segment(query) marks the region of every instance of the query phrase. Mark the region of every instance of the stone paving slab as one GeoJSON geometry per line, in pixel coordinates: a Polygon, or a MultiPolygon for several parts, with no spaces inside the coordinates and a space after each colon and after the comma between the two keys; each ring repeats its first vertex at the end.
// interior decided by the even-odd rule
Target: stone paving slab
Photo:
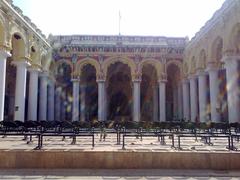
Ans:
{"type": "Polygon", "coordinates": [[[15,179],[43,180],[54,180],[65,179],[74,180],[78,179],[85,180],[83,179],[90,180],[88,179],[99,180],[139,180],[137,179],[146,180],[185,180],[183,179],[192,180],[203,180],[207,179],[214,180],[238,180],[240,176],[240,172],[234,171],[220,171],[198,170],[162,170],[150,169],[148,170],[144,169],[132,170],[134,169],[118,170],[111,170],[77,169],[73,170],[59,169],[45,170],[37,169],[39,170],[31,169],[19,169],[15,170],[0,170],[0,179],[12,180],[15,179]]]}

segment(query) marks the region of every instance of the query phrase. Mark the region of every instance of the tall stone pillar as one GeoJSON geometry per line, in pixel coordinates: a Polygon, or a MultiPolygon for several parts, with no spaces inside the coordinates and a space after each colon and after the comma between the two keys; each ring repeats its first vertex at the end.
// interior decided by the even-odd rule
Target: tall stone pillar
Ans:
{"type": "Polygon", "coordinates": [[[26,84],[27,66],[30,64],[25,60],[21,60],[23,61],[14,61],[13,63],[16,67],[17,68],[16,77],[16,81],[15,98],[15,107],[14,120],[18,120],[23,121],[25,120],[25,107],[26,89],[26,84]]]}
{"type": "Polygon", "coordinates": [[[208,67],[209,76],[210,94],[210,98],[211,116],[211,121],[217,123],[215,122],[220,122],[220,113],[218,112],[219,106],[218,98],[219,94],[219,86],[218,73],[218,69],[211,64],[208,67]]]}
{"type": "Polygon", "coordinates": [[[74,79],[72,80],[73,84],[73,104],[72,117],[72,121],[79,121],[79,88],[80,86],[79,79],[74,79]]]}
{"type": "Polygon", "coordinates": [[[134,80],[133,81],[133,119],[135,122],[139,122],[140,120],[141,115],[139,114],[141,113],[140,110],[140,84],[141,80],[140,79],[136,79],[134,80]]]}
{"type": "Polygon", "coordinates": [[[240,60],[240,56],[225,56],[223,59],[225,63],[226,72],[227,80],[227,86],[228,104],[228,115],[229,123],[231,123],[240,122],[240,95],[239,76],[239,71],[238,69],[240,60]]]}
{"type": "Polygon", "coordinates": [[[199,115],[200,119],[199,117],[200,122],[206,122],[207,120],[207,84],[206,73],[202,71],[199,71],[198,73],[199,93],[199,115]]]}
{"type": "Polygon", "coordinates": [[[158,108],[159,110],[158,103],[158,98],[159,100],[158,95],[158,88],[159,87],[155,86],[153,88],[153,121],[156,121],[154,122],[158,121],[158,108]]]}
{"type": "Polygon", "coordinates": [[[196,77],[194,76],[192,76],[189,78],[190,82],[190,97],[191,113],[191,122],[196,122],[196,117],[198,116],[197,111],[197,86],[196,77]]]}
{"type": "Polygon", "coordinates": [[[161,122],[165,122],[166,120],[166,80],[160,80],[159,83],[159,112],[160,120],[161,122]]]}
{"type": "Polygon", "coordinates": [[[183,109],[182,94],[182,87],[181,83],[179,83],[178,88],[178,118],[181,119],[183,118],[183,109]]]}
{"type": "Polygon", "coordinates": [[[50,121],[54,121],[55,120],[54,116],[55,104],[55,85],[53,80],[50,80],[49,84],[48,93],[48,118],[46,118],[50,121]]]}
{"type": "Polygon", "coordinates": [[[176,84],[173,88],[173,114],[176,119],[178,116],[178,91],[177,86],[176,84]]]}
{"type": "Polygon", "coordinates": [[[66,99],[66,91],[64,88],[61,93],[60,100],[61,98],[61,107],[60,111],[61,113],[61,120],[64,121],[66,120],[66,104],[67,106],[66,99]]]}
{"type": "Polygon", "coordinates": [[[60,98],[61,94],[61,87],[57,87],[59,88],[56,88],[55,99],[56,99],[55,108],[55,120],[60,121],[61,119],[61,96],[60,98]]]}
{"type": "Polygon", "coordinates": [[[105,111],[106,104],[105,97],[105,81],[103,80],[98,80],[98,120],[100,121],[104,121],[106,120],[105,117],[106,112],[105,111]]]}
{"type": "Polygon", "coordinates": [[[106,120],[107,120],[108,112],[108,104],[107,91],[106,85],[104,85],[104,97],[105,105],[105,109],[104,113],[105,111],[104,118],[106,120]]]}
{"type": "Polygon", "coordinates": [[[6,71],[6,60],[8,56],[9,58],[10,54],[8,51],[4,50],[0,50],[0,70],[1,68],[0,75],[0,120],[1,122],[4,118],[4,108],[5,92],[5,87],[6,71]]]}
{"type": "Polygon", "coordinates": [[[47,90],[48,80],[48,76],[46,72],[42,72],[44,73],[40,74],[40,88],[39,109],[39,120],[47,120],[47,90]]]}
{"type": "Polygon", "coordinates": [[[39,69],[35,68],[31,68],[29,69],[30,75],[29,88],[29,92],[28,96],[29,99],[28,104],[29,102],[28,109],[28,120],[37,121],[37,113],[38,97],[38,77],[39,69]]]}
{"type": "Polygon", "coordinates": [[[86,94],[86,87],[84,85],[80,85],[80,90],[81,88],[80,92],[81,90],[80,97],[80,104],[81,102],[80,107],[80,112],[81,110],[80,114],[82,115],[80,115],[81,117],[81,121],[85,121],[86,119],[86,111],[85,100],[86,96],[85,98],[86,94]]]}
{"type": "Polygon", "coordinates": [[[191,120],[190,119],[190,108],[189,104],[190,100],[189,83],[190,82],[186,79],[182,82],[183,88],[183,118],[187,121],[191,120]]]}

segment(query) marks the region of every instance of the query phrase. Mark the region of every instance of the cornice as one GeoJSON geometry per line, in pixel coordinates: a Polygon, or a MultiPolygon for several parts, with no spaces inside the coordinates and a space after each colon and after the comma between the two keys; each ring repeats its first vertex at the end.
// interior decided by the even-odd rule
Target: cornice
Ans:
{"type": "MultiPolygon", "coordinates": [[[[5,8],[22,23],[35,34],[38,38],[42,40],[47,47],[49,48],[51,47],[49,43],[47,41],[43,34],[41,34],[40,29],[38,29],[34,23],[30,22],[30,19],[26,16],[24,16],[18,13],[14,8],[16,6],[11,5],[7,2],[5,1],[7,0],[1,0],[0,2],[4,8],[5,8]]],[[[16,8],[18,8],[17,6],[16,8]]]]}

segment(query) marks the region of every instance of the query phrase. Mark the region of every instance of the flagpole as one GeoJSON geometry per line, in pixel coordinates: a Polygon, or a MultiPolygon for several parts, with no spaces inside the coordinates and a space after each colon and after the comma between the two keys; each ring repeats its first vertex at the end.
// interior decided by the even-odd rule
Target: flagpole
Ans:
{"type": "Polygon", "coordinates": [[[119,12],[119,37],[121,34],[121,18],[120,9],[119,12]]]}

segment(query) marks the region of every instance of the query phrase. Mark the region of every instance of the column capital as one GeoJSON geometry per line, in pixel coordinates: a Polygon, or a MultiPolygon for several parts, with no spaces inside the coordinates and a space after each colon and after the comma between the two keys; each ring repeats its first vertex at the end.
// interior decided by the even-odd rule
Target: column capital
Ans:
{"type": "Polygon", "coordinates": [[[209,62],[207,65],[207,69],[208,73],[210,71],[215,71],[219,70],[219,63],[215,62],[209,62]]]}
{"type": "Polygon", "coordinates": [[[198,69],[197,72],[197,76],[203,76],[207,75],[207,72],[203,69],[198,69]]]}
{"type": "Polygon", "coordinates": [[[17,61],[12,61],[12,64],[16,66],[22,66],[26,67],[30,66],[30,63],[28,61],[24,60],[21,60],[17,61]]]}
{"type": "Polygon", "coordinates": [[[165,73],[161,73],[159,78],[158,81],[158,82],[162,81],[167,82],[167,74],[165,73]]]}
{"type": "Polygon", "coordinates": [[[28,68],[28,71],[31,72],[37,72],[37,73],[42,71],[38,68],[36,67],[32,67],[32,66],[28,68]]]}
{"type": "Polygon", "coordinates": [[[240,55],[225,55],[224,57],[223,55],[222,62],[225,62],[223,63],[227,64],[231,62],[232,63],[234,61],[240,61],[240,55]]]}
{"type": "Polygon", "coordinates": [[[99,79],[95,82],[100,83],[105,83],[105,79],[99,79]]]}
{"type": "Polygon", "coordinates": [[[42,78],[48,78],[49,74],[47,71],[42,71],[39,76],[42,78]]]}
{"type": "Polygon", "coordinates": [[[12,56],[11,55],[9,51],[5,49],[0,49],[0,60],[5,59],[8,57],[12,56]]]}
{"type": "Polygon", "coordinates": [[[135,82],[141,82],[142,80],[142,74],[140,73],[136,73],[132,74],[132,81],[135,82]]]}
{"type": "Polygon", "coordinates": [[[167,83],[167,80],[163,79],[162,79],[158,80],[158,82],[159,84],[164,83],[164,84],[167,83]]]}
{"type": "Polygon", "coordinates": [[[80,78],[72,78],[71,80],[73,83],[76,82],[80,82],[80,78]]]}
{"type": "Polygon", "coordinates": [[[198,78],[197,77],[197,75],[193,74],[188,77],[189,80],[194,79],[198,78]]]}
{"type": "Polygon", "coordinates": [[[101,72],[96,75],[97,80],[96,78],[97,82],[101,81],[105,81],[106,79],[106,75],[102,72],[101,72]]]}
{"type": "Polygon", "coordinates": [[[186,78],[182,80],[183,85],[184,84],[189,83],[189,79],[186,79],[186,78]]]}

